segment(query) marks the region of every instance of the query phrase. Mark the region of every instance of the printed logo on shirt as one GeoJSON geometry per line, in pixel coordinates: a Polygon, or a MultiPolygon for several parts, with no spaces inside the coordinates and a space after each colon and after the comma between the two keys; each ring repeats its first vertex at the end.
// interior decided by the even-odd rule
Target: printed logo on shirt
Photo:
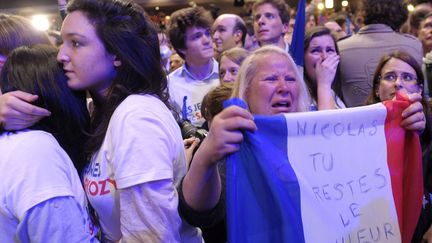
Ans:
{"type": "Polygon", "coordinates": [[[96,177],[100,177],[101,175],[101,166],[99,162],[91,162],[90,164],[86,166],[83,173],[88,176],[96,177]]]}
{"type": "Polygon", "coordinates": [[[108,194],[117,190],[116,183],[114,179],[104,177],[107,175],[102,175],[102,170],[100,162],[92,161],[84,170],[84,188],[87,195],[92,196],[100,196],[108,194]]]}
{"type": "Polygon", "coordinates": [[[197,103],[191,106],[187,106],[187,112],[188,120],[189,120],[193,123],[202,119],[201,108],[201,102],[199,103],[197,103]]]}
{"type": "Polygon", "coordinates": [[[85,190],[88,195],[95,196],[99,195],[100,196],[108,194],[112,191],[113,191],[117,190],[116,183],[114,180],[108,178],[108,179],[96,181],[97,180],[91,180],[85,177],[84,182],[84,186],[85,190]]]}

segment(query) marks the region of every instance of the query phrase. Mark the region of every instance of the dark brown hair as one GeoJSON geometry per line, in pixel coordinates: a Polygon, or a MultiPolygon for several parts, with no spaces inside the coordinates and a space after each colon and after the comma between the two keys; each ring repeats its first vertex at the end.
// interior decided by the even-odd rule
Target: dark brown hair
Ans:
{"type": "Polygon", "coordinates": [[[91,118],[91,137],[88,144],[87,149],[88,156],[90,156],[100,148],[106,133],[110,119],[114,111],[126,97],[132,94],[150,94],[158,97],[170,109],[169,98],[167,87],[167,79],[161,65],[159,46],[159,42],[155,27],[145,14],[144,10],[136,3],[132,0],[75,0],[70,2],[67,8],[68,13],[76,11],[82,11],[94,27],[98,37],[101,41],[108,53],[115,55],[121,61],[121,65],[116,68],[116,75],[109,88],[106,100],[103,104],[99,104],[94,100],[95,108],[91,118]]]}
{"type": "MultiPolygon", "coordinates": [[[[315,26],[306,31],[305,35],[304,44],[304,53],[306,53],[309,47],[312,40],[317,37],[322,36],[330,36],[333,40],[336,52],[339,56],[339,51],[338,46],[336,42],[336,39],[329,29],[323,26],[315,26]]],[[[305,69],[304,72],[304,79],[312,98],[316,101],[317,101],[317,86],[316,81],[312,81],[305,69]]],[[[332,88],[339,97],[342,97],[342,94],[339,79],[339,66],[338,64],[337,71],[335,77],[335,79],[332,84],[332,88]]]]}
{"type": "MultiPolygon", "coordinates": [[[[393,58],[398,59],[406,63],[412,67],[415,71],[417,76],[417,84],[422,88],[422,94],[424,94],[424,86],[423,88],[424,78],[423,73],[420,66],[416,60],[412,56],[407,53],[399,51],[397,51],[384,56],[383,56],[378,64],[373,77],[373,86],[370,94],[367,99],[367,104],[372,104],[377,103],[383,101],[375,94],[379,86],[380,80],[381,71],[384,66],[387,62],[393,58]]],[[[425,130],[423,132],[420,137],[423,146],[428,146],[430,143],[432,138],[431,123],[431,112],[429,104],[423,95],[421,102],[425,116],[426,120],[425,130]]]]}
{"type": "Polygon", "coordinates": [[[179,55],[184,59],[185,55],[180,51],[186,49],[186,32],[188,28],[197,27],[211,30],[210,29],[213,23],[213,19],[210,12],[206,10],[202,7],[192,7],[188,8],[185,8],[178,10],[171,14],[171,23],[168,28],[168,34],[171,44],[179,55]]]}
{"type": "MultiPolygon", "coordinates": [[[[423,90],[424,76],[420,66],[416,60],[412,56],[407,53],[401,51],[397,51],[383,56],[380,60],[376,68],[374,73],[373,80],[372,89],[367,99],[366,104],[374,104],[382,101],[376,94],[376,92],[379,87],[380,83],[381,71],[385,64],[393,58],[401,60],[409,65],[415,70],[417,78],[417,84],[421,85],[423,90]]],[[[423,102],[426,103],[426,101],[423,102]]]]}
{"type": "Polygon", "coordinates": [[[83,151],[85,142],[87,138],[86,131],[88,127],[89,119],[89,115],[86,106],[85,91],[72,91],[67,84],[67,78],[63,71],[62,65],[56,61],[57,52],[57,48],[51,45],[38,45],[29,47],[24,46],[14,49],[10,54],[2,70],[0,78],[0,84],[1,88],[4,93],[19,90],[32,94],[38,95],[38,99],[33,104],[51,111],[51,116],[42,119],[33,126],[28,129],[33,130],[42,130],[51,133],[70,157],[79,172],[84,168],[86,161],[83,151]]]}
{"type": "Polygon", "coordinates": [[[367,25],[372,24],[384,24],[389,26],[395,31],[399,31],[400,28],[407,19],[408,17],[408,12],[406,3],[402,0],[363,0],[363,9],[365,13],[364,23],[367,25]]]}

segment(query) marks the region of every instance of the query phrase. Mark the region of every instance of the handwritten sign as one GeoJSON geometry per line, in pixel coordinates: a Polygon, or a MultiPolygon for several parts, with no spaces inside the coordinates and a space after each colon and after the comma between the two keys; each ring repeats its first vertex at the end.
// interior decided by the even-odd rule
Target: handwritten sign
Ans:
{"type": "Polygon", "coordinates": [[[308,114],[286,114],[288,134],[288,154],[289,160],[296,174],[300,185],[301,203],[301,211],[306,242],[329,242],[338,243],[371,242],[401,242],[400,230],[392,193],[391,180],[387,164],[387,156],[384,126],[386,112],[381,111],[386,108],[382,106],[376,106],[376,110],[368,108],[367,112],[362,112],[361,108],[349,109],[345,112],[331,111],[325,111],[332,114],[332,120],[328,120],[328,116],[315,116],[311,119],[308,114]]]}

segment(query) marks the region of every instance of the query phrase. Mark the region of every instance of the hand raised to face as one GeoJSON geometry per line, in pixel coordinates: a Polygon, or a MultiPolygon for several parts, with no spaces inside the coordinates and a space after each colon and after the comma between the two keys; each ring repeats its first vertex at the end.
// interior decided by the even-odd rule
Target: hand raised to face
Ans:
{"type": "Polygon", "coordinates": [[[330,87],[334,80],[339,62],[340,60],[340,56],[336,54],[332,55],[330,55],[325,58],[326,59],[320,58],[316,64],[315,70],[317,79],[317,85],[326,85],[330,87]]]}

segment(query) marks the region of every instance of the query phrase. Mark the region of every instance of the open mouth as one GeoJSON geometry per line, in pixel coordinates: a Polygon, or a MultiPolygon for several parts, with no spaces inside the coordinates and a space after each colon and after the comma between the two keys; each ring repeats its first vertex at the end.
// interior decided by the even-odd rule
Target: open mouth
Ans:
{"type": "Polygon", "coordinates": [[[291,102],[287,101],[282,101],[284,102],[279,102],[272,104],[273,113],[276,114],[287,113],[292,111],[291,104],[291,102]]]}
{"type": "Polygon", "coordinates": [[[291,107],[291,102],[287,101],[285,102],[278,102],[272,105],[273,108],[287,108],[291,107]]]}

